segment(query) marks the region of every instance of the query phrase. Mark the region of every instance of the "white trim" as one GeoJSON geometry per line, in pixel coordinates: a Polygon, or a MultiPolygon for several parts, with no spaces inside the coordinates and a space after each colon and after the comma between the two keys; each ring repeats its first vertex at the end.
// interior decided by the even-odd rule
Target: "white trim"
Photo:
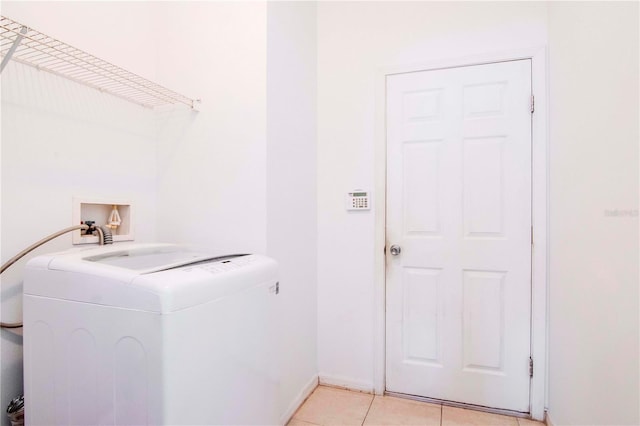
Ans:
{"type": "Polygon", "coordinates": [[[552,422],[548,412],[545,413],[545,418],[544,423],[549,426],[554,426],[553,422],[552,422]]]}
{"type": "Polygon", "coordinates": [[[286,425],[291,419],[295,413],[311,394],[315,390],[319,383],[318,376],[314,375],[309,382],[305,385],[294,399],[289,405],[286,411],[280,416],[279,421],[279,425],[286,425]]]}
{"type": "Polygon", "coordinates": [[[531,381],[530,401],[531,417],[537,420],[544,420],[547,378],[547,323],[548,267],[549,262],[548,253],[549,182],[548,131],[548,100],[547,55],[546,49],[542,48],[531,54],[532,64],[532,91],[535,97],[535,111],[533,115],[532,128],[533,135],[532,144],[532,157],[533,163],[532,174],[532,223],[534,231],[533,239],[534,243],[532,254],[532,296],[531,353],[534,360],[534,375],[531,381]]]}
{"type": "Polygon", "coordinates": [[[531,417],[541,421],[544,417],[544,410],[547,376],[547,306],[548,272],[548,172],[549,167],[548,154],[548,107],[547,54],[545,46],[452,59],[445,59],[426,63],[384,68],[377,70],[375,80],[375,106],[374,191],[377,195],[375,202],[374,284],[375,288],[374,303],[374,393],[383,395],[385,388],[385,268],[386,180],[386,75],[517,60],[522,59],[532,59],[532,90],[535,97],[535,108],[532,125],[532,164],[532,221],[534,228],[534,248],[532,254],[532,299],[531,350],[535,365],[534,376],[531,381],[530,404],[531,417]]]}
{"type": "Polygon", "coordinates": [[[385,391],[386,345],[385,337],[386,333],[385,313],[386,309],[386,260],[384,252],[386,241],[386,77],[387,73],[381,71],[376,73],[375,80],[375,109],[374,150],[374,192],[376,196],[373,203],[375,215],[374,222],[375,229],[374,244],[374,329],[373,337],[374,349],[373,365],[374,369],[373,376],[374,394],[383,395],[385,391]]]}
{"type": "Polygon", "coordinates": [[[374,387],[372,383],[358,381],[348,377],[331,375],[327,375],[319,374],[319,384],[324,385],[346,389],[356,391],[368,393],[374,393],[374,387]]]}

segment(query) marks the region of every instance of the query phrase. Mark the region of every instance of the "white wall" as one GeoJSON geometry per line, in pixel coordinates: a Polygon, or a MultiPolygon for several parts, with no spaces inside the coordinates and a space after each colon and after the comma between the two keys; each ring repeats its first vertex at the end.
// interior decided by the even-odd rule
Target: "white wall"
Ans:
{"type": "MultiPolygon", "coordinates": [[[[149,161],[148,152],[155,152],[155,120],[151,111],[49,74],[11,62],[2,73],[2,130],[1,257],[2,263],[30,244],[56,231],[72,225],[72,197],[129,199],[133,201],[136,215],[136,238],[140,240],[155,240],[156,160],[149,161]]],[[[93,52],[117,62],[127,61],[137,71],[149,75],[155,73],[155,65],[142,47],[151,41],[148,35],[148,7],[141,4],[95,5],[72,5],[68,3],[24,3],[2,2],[2,14],[79,46],[94,46],[93,52]],[[118,18],[120,31],[112,32],[113,22],[118,18]],[[111,43],[106,43],[103,34],[112,34],[111,43]],[[114,48],[124,44],[133,51],[114,48]]],[[[22,336],[3,329],[0,334],[1,367],[0,380],[0,406],[4,409],[9,400],[22,392],[22,336]]],[[[12,322],[21,320],[22,267],[30,255],[2,275],[2,320],[12,322]]],[[[48,243],[33,254],[62,249],[72,246],[69,234],[48,243]]],[[[1,415],[2,425],[8,424],[7,416],[1,415]]]]}
{"type": "Polygon", "coordinates": [[[223,248],[228,251],[265,253],[266,246],[266,2],[157,2],[158,26],[155,35],[158,45],[158,82],[177,91],[202,100],[197,113],[186,112],[163,114],[159,124],[158,216],[159,238],[164,241],[177,241],[223,248]]]}
{"type": "Polygon", "coordinates": [[[281,405],[282,423],[286,422],[317,380],[317,291],[316,142],[316,4],[309,2],[272,2],[268,4],[267,29],[267,254],[278,260],[280,268],[279,333],[282,337],[279,355],[281,363],[281,405]]]}
{"type": "Polygon", "coordinates": [[[546,7],[545,3],[475,2],[323,2],[318,4],[318,289],[318,307],[319,373],[322,381],[373,390],[374,352],[374,220],[377,212],[351,214],[344,211],[344,196],[349,189],[360,188],[374,190],[374,113],[376,102],[384,102],[375,98],[375,77],[378,69],[527,47],[546,45],[546,7]]]}
{"type": "Polygon", "coordinates": [[[639,257],[638,224],[639,69],[638,2],[593,2],[551,2],[549,6],[550,147],[551,174],[550,219],[550,338],[549,415],[554,425],[610,424],[639,425],[639,373],[638,261],[639,257]],[[615,209],[623,212],[621,216],[613,216],[615,209]]]}

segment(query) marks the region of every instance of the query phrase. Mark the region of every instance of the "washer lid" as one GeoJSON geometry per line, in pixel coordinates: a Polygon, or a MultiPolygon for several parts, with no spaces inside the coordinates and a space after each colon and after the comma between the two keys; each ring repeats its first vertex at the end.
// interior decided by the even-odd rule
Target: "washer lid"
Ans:
{"type": "MultiPolygon", "coordinates": [[[[150,246],[146,247],[138,247],[99,254],[82,258],[83,261],[91,262],[135,271],[141,274],[147,273],[151,273],[197,263],[216,260],[217,261],[242,256],[242,254],[222,255],[200,252],[177,246],[150,246]]],[[[58,269],[54,267],[51,269],[58,269]]]]}
{"type": "Polygon", "coordinates": [[[171,244],[152,244],[127,243],[108,246],[102,246],[87,248],[73,249],[63,252],[44,255],[31,260],[26,264],[34,268],[42,268],[52,270],[83,273],[91,275],[99,275],[122,281],[129,282],[139,275],[152,273],[195,263],[202,262],[235,255],[224,252],[199,250],[186,246],[171,244]]]}
{"type": "Polygon", "coordinates": [[[24,294],[117,307],[164,313],[180,310],[243,291],[249,287],[277,280],[277,265],[274,260],[260,255],[240,255],[200,251],[176,245],[142,244],[130,244],[89,249],[80,249],[40,256],[30,260],[25,267],[24,294]]]}

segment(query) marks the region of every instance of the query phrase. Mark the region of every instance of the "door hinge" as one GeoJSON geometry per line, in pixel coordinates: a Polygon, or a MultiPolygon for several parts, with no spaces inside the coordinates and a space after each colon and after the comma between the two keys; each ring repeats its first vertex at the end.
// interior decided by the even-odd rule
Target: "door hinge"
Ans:
{"type": "Polygon", "coordinates": [[[529,362],[529,375],[531,379],[533,376],[533,364],[534,366],[532,357],[530,357],[529,362]]]}
{"type": "Polygon", "coordinates": [[[534,233],[533,226],[531,226],[531,244],[533,247],[534,243],[534,233]]]}
{"type": "Polygon", "coordinates": [[[530,112],[533,113],[534,113],[535,109],[535,100],[534,95],[531,95],[530,104],[530,112]]]}

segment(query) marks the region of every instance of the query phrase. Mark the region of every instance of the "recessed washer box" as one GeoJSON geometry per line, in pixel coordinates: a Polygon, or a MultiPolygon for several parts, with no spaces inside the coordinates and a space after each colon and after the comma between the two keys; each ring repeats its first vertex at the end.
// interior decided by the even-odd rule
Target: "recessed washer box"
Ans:
{"type": "MultiPolygon", "coordinates": [[[[93,199],[89,198],[73,197],[73,202],[72,223],[78,225],[87,221],[94,221],[96,226],[105,226],[108,222],[115,205],[121,219],[121,225],[112,230],[113,242],[134,241],[133,210],[132,201],[120,199],[93,199]]],[[[83,244],[93,244],[98,243],[98,237],[93,235],[85,235],[81,230],[72,232],[72,240],[74,245],[83,244]]]]}

